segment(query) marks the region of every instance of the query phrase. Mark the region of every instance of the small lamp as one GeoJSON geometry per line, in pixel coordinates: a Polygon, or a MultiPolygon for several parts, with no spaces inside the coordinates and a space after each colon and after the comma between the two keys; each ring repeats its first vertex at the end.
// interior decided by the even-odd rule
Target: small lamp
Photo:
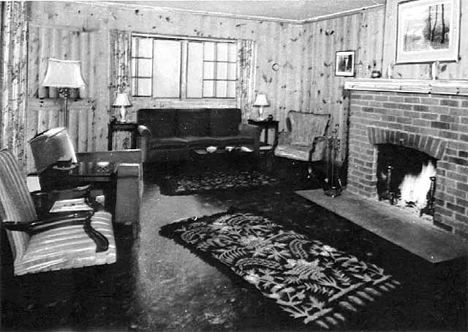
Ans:
{"type": "Polygon", "coordinates": [[[258,94],[254,103],[253,106],[259,107],[258,112],[258,120],[263,120],[263,109],[265,106],[269,106],[269,104],[265,94],[258,94]]]}
{"type": "Polygon", "coordinates": [[[131,104],[128,96],[127,93],[118,93],[116,98],[113,104],[114,107],[120,107],[119,114],[120,112],[120,122],[126,122],[126,107],[132,106],[132,104],[131,104]]]}
{"type": "Polygon", "coordinates": [[[46,73],[41,85],[48,87],[57,87],[59,93],[65,100],[63,121],[62,126],[68,127],[68,118],[67,101],[71,94],[72,89],[82,88],[86,85],[82,76],[81,69],[81,62],[72,60],[63,60],[48,58],[48,65],[46,73]]]}

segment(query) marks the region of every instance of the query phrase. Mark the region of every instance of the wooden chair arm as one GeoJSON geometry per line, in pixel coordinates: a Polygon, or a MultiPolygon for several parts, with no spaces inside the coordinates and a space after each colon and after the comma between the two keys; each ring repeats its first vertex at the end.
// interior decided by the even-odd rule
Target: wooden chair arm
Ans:
{"type": "Polygon", "coordinates": [[[79,212],[63,214],[59,214],[46,219],[27,222],[3,221],[2,224],[6,229],[13,231],[19,231],[24,232],[31,236],[39,233],[58,228],[76,225],[82,225],[86,233],[96,244],[96,252],[102,252],[107,250],[109,245],[108,239],[102,234],[96,230],[91,225],[91,218],[94,213],[87,211],[79,211],[79,212]]]}

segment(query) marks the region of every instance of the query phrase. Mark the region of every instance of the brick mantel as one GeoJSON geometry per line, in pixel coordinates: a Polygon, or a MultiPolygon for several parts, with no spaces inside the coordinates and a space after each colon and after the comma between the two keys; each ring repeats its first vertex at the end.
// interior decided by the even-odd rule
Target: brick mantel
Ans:
{"type": "Polygon", "coordinates": [[[415,80],[393,79],[354,79],[345,81],[344,87],[348,90],[367,91],[396,92],[413,93],[432,94],[449,95],[468,96],[468,80],[415,80]]]}

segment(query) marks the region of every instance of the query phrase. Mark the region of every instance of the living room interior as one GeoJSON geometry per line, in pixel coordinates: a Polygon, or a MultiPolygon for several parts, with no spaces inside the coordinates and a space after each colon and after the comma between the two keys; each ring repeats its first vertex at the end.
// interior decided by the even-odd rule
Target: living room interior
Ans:
{"type": "MultiPolygon", "coordinates": [[[[1,330],[68,331],[191,331],[210,330],[233,331],[368,330],[466,330],[468,326],[468,193],[468,62],[463,56],[468,50],[467,0],[422,0],[288,1],[4,1],[1,5],[1,52],[0,189],[2,225],[1,258],[1,330]],[[84,193],[95,214],[77,218],[80,234],[59,246],[65,261],[44,263],[49,257],[38,256],[39,265],[21,251],[44,235],[61,229],[25,230],[31,216],[46,217],[52,198],[73,199],[84,193]],[[14,200],[27,191],[32,193],[21,205],[14,200]],[[70,76],[72,83],[53,79],[70,76]]],[[[53,252],[55,245],[46,244],[38,249],[53,252]]]]}

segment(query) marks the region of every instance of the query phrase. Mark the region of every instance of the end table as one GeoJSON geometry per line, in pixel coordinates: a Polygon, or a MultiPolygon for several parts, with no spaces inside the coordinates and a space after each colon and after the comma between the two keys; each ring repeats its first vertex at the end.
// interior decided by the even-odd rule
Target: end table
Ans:
{"type": "Polygon", "coordinates": [[[247,124],[255,125],[261,127],[263,132],[264,132],[264,139],[262,143],[269,146],[275,146],[277,138],[279,121],[273,120],[257,120],[249,119],[247,124]],[[269,140],[269,132],[270,128],[274,130],[273,139],[272,143],[269,140]]]}
{"type": "Polygon", "coordinates": [[[114,150],[127,149],[136,149],[136,139],[138,127],[138,123],[132,122],[119,122],[114,120],[109,123],[108,128],[108,151],[114,150]],[[130,146],[128,146],[128,136],[123,139],[123,143],[121,148],[117,146],[118,142],[114,142],[114,134],[119,132],[125,132],[129,133],[130,137],[130,146]]]}

